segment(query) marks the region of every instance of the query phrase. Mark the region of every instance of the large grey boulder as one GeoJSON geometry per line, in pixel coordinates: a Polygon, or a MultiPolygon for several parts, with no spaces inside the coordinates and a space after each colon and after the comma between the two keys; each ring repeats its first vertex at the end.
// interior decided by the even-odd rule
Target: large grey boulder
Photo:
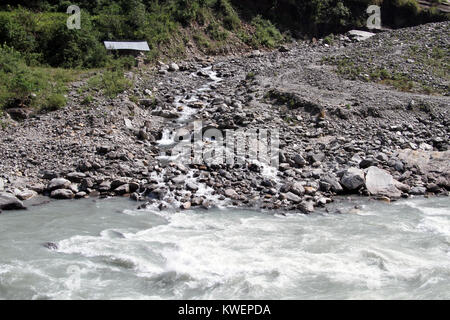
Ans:
{"type": "Polygon", "coordinates": [[[47,190],[51,192],[58,189],[66,189],[70,188],[71,182],[68,180],[61,178],[56,178],[51,180],[47,187],[47,190]]]}
{"type": "Polygon", "coordinates": [[[392,176],[386,171],[377,167],[373,166],[369,167],[366,176],[366,187],[368,191],[371,195],[378,196],[385,196],[391,198],[397,198],[401,197],[401,191],[396,187],[395,182],[392,176]]]}
{"type": "Polygon", "coordinates": [[[4,191],[4,183],[2,178],[0,178],[0,191],[4,191]]]}
{"type": "Polygon", "coordinates": [[[8,193],[0,193],[0,210],[17,210],[26,209],[22,202],[13,195],[8,193]]]}
{"type": "Polygon", "coordinates": [[[344,172],[344,174],[341,179],[341,184],[347,189],[351,191],[357,190],[358,189],[365,184],[364,174],[363,170],[357,168],[351,167],[344,172]]]}

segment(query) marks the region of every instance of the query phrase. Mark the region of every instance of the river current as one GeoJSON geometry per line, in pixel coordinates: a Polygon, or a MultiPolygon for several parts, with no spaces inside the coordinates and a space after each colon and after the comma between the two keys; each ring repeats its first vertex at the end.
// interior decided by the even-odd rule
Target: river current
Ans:
{"type": "Polygon", "coordinates": [[[0,216],[0,299],[450,299],[450,198],[404,200],[389,204],[359,200],[335,205],[342,214],[321,212],[310,215],[273,213],[232,209],[219,209],[181,212],[150,210],[136,211],[136,203],[123,199],[67,201],[54,202],[19,212],[3,212],[0,216]],[[58,247],[50,249],[43,245],[49,241],[58,247]]]}

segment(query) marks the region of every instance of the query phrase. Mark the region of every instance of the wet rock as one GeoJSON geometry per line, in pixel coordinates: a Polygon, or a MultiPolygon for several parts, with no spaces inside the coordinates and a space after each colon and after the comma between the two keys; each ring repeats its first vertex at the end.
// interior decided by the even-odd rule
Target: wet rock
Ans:
{"type": "Polygon", "coordinates": [[[47,187],[47,189],[49,192],[53,191],[57,189],[67,189],[70,187],[71,183],[70,181],[62,178],[56,178],[51,180],[47,187]]]}
{"type": "Polygon", "coordinates": [[[373,166],[368,169],[366,176],[366,183],[365,181],[367,191],[372,195],[377,196],[385,196],[391,198],[400,198],[401,192],[395,185],[393,177],[386,171],[373,166]]]}
{"type": "Polygon", "coordinates": [[[171,180],[174,184],[179,185],[184,185],[184,184],[186,180],[186,176],[177,176],[171,179],[171,180]]]}
{"type": "Polygon", "coordinates": [[[71,190],[67,189],[59,189],[52,191],[50,197],[56,199],[62,200],[73,199],[75,196],[73,192],[71,190]]]}
{"type": "Polygon", "coordinates": [[[302,201],[298,206],[298,208],[301,212],[305,214],[309,214],[314,212],[314,206],[313,202],[309,201],[302,201]]]}
{"type": "Polygon", "coordinates": [[[226,189],[224,193],[226,197],[233,199],[238,199],[239,197],[239,196],[235,190],[231,189],[226,189]]]}
{"type": "Polygon", "coordinates": [[[426,193],[427,189],[424,187],[415,187],[411,188],[411,189],[409,193],[412,195],[424,195],[426,193]]]}
{"type": "Polygon", "coordinates": [[[181,205],[181,209],[188,210],[190,209],[192,205],[191,206],[191,202],[186,202],[181,205]]]}
{"type": "Polygon", "coordinates": [[[130,192],[130,185],[128,184],[124,184],[114,189],[114,192],[119,195],[123,195],[131,193],[130,192]]]}
{"type": "Polygon", "coordinates": [[[23,201],[28,200],[36,196],[37,196],[37,192],[36,192],[32,190],[22,190],[24,191],[19,191],[15,193],[16,197],[21,200],[23,201]]]}
{"type": "Polygon", "coordinates": [[[409,193],[411,189],[409,186],[396,180],[394,180],[394,184],[397,189],[405,193],[409,193]]]}
{"type": "Polygon", "coordinates": [[[79,192],[75,194],[75,198],[79,199],[87,197],[87,193],[83,191],[79,192]]]}
{"type": "Polygon", "coordinates": [[[0,210],[19,210],[26,209],[26,208],[22,202],[13,195],[9,193],[3,193],[0,193],[0,210]]]}
{"type": "Polygon", "coordinates": [[[187,183],[186,186],[189,191],[193,191],[194,192],[198,191],[199,187],[196,184],[192,183],[187,183]]]}
{"type": "Polygon", "coordinates": [[[51,250],[58,250],[58,245],[56,243],[50,242],[46,242],[48,243],[44,243],[43,246],[48,249],[51,250]]]}
{"type": "Polygon", "coordinates": [[[352,168],[347,169],[341,179],[341,183],[347,190],[354,191],[358,189],[363,186],[365,182],[363,170],[356,168],[352,167],[352,168]]]}
{"type": "Polygon", "coordinates": [[[326,174],[328,175],[323,176],[321,180],[320,181],[321,185],[320,185],[322,190],[324,191],[331,191],[336,193],[340,193],[343,192],[343,188],[336,177],[330,174],[326,174]],[[326,190],[323,189],[324,183],[328,184],[329,185],[329,189],[328,190],[324,189],[326,190]]]}

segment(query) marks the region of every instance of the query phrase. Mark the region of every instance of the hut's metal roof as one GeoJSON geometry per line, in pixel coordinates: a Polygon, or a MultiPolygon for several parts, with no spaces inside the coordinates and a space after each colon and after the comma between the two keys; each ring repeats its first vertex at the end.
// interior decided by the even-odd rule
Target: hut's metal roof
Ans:
{"type": "Polygon", "coordinates": [[[148,44],[146,41],[127,42],[123,41],[104,41],[105,46],[107,50],[127,50],[146,51],[150,51],[148,44]]]}

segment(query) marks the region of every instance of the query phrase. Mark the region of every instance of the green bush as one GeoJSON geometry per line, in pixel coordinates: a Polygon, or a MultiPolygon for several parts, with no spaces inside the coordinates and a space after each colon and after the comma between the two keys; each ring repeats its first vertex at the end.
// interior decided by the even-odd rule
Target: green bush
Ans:
{"type": "Polygon", "coordinates": [[[256,47],[261,46],[265,46],[270,48],[274,47],[282,42],[284,38],[276,27],[268,20],[264,19],[259,15],[252,20],[252,24],[255,29],[254,36],[253,34],[252,44],[256,47]]]}

